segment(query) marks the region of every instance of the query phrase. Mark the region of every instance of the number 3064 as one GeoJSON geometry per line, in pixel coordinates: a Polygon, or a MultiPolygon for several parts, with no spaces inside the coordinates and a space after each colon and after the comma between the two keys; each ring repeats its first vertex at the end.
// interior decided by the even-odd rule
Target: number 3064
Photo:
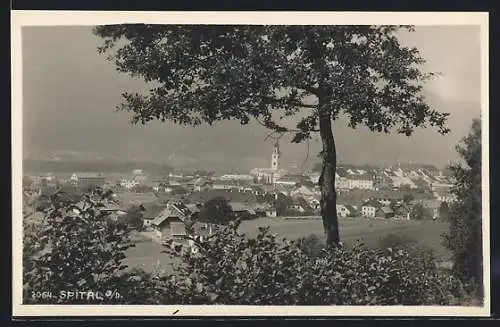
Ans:
{"type": "Polygon", "coordinates": [[[42,292],[32,292],[32,298],[35,299],[50,299],[52,298],[52,294],[53,293],[44,291],[42,292]]]}

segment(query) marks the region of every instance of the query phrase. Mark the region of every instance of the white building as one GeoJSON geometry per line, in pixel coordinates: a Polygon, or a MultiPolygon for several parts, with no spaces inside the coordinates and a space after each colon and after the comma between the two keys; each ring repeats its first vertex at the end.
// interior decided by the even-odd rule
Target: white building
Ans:
{"type": "Polygon", "coordinates": [[[363,170],[356,170],[348,169],[344,175],[342,170],[340,174],[336,173],[335,185],[336,189],[341,190],[349,190],[355,189],[374,190],[374,181],[373,177],[367,172],[363,170]]]}
{"type": "Polygon", "coordinates": [[[133,180],[126,179],[122,179],[120,182],[120,186],[127,189],[130,189],[137,185],[139,185],[139,183],[138,181],[131,179],[133,180]]]}
{"type": "Polygon", "coordinates": [[[362,216],[369,217],[375,217],[377,209],[378,209],[379,205],[374,201],[371,201],[366,203],[361,206],[361,210],[362,216]]]}
{"type": "Polygon", "coordinates": [[[280,169],[279,163],[280,165],[280,152],[278,143],[276,141],[273,152],[271,156],[271,168],[255,168],[250,171],[250,175],[256,177],[259,182],[266,184],[272,184],[278,181],[280,177],[286,174],[286,170],[280,169]]]}
{"type": "Polygon", "coordinates": [[[219,177],[218,179],[222,181],[253,181],[253,176],[246,174],[226,174],[224,175],[219,177]]]}
{"type": "Polygon", "coordinates": [[[401,176],[389,176],[390,180],[391,179],[393,187],[398,188],[399,188],[405,185],[408,186],[413,189],[413,188],[417,188],[417,186],[409,177],[401,176]]]}

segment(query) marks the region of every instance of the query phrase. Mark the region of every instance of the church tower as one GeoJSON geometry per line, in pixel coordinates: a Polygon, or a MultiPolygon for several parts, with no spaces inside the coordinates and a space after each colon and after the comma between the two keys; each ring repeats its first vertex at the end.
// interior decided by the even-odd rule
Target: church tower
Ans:
{"type": "Polygon", "coordinates": [[[277,141],[274,146],[274,150],[272,154],[271,163],[271,168],[274,170],[278,170],[279,168],[279,164],[280,154],[279,145],[277,141]]]}

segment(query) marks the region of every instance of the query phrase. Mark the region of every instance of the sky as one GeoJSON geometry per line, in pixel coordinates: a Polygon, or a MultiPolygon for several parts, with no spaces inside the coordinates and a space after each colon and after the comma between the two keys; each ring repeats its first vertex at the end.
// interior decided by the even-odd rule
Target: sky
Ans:
{"type": "MultiPolygon", "coordinates": [[[[224,122],[211,127],[184,127],[169,123],[154,122],[144,126],[131,124],[129,114],[114,109],[121,101],[121,92],[148,90],[143,82],[118,73],[112,64],[95,50],[102,42],[92,31],[90,26],[22,27],[23,61],[23,154],[25,158],[70,158],[135,160],[165,162],[177,167],[210,168],[236,168],[269,167],[273,143],[265,140],[266,130],[256,124],[240,126],[238,122],[224,122]]],[[[481,78],[479,26],[417,26],[414,33],[405,32],[398,36],[403,44],[417,47],[427,62],[422,69],[441,73],[440,77],[426,85],[425,92],[429,103],[437,110],[450,113],[448,124],[452,132],[442,137],[435,129],[418,130],[410,137],[394,134],[388,135],[371,133],[365,128],[349,129],[343,120],[336,121],[333,128],[337,146],[339,162],[349,164],[389,165],[398,162],[429,163],[441,167],[457,159],[454,147],[468,132],[472,119],[480,115],[480,82],[481,78]]],[[[308,144],[292,144],[285,136],[280,143],[282,156],[281,165],[286,168],[312,166],[317,160],[317,154],[321,147],[319,141],[313,140],[308,144]]]]}

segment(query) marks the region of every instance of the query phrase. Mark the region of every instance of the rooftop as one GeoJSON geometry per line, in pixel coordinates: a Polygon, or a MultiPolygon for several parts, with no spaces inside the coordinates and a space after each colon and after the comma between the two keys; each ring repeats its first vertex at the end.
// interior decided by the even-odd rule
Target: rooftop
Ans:
{"type": "Polygon", "coordinates": [[[116,193],[116,198],[122,205],[133,204],[138,204],[153,203],[158,202],[158,199],[154,192],[150,192],[142,193],[126,192],[122,192],[124,193],[116,193]]]}
{"type": "Polygon", "coordinates": [[[171,204],[169,204],[166,208],[161,211],[152,222],[153,225],[159,225],[164,222],[167,218],[174,218],[172,217],[178,218],[183,221],[185,221],[188,216],[190,215],[190,211],[184,206],[176,204],[177,205],[171,204]]]}
{"type": "Polygon", "coordinates": [[[248,204],[253,204],[259,202],[256,195],[249,192],[228,191],[224,190],[206,190],[199,192],[194,192],[187,197],[187,201],[191,203],[200,203],[202,204],[214,198],[218,197],[222,197],[231,202],[238,202],[248,204]]]}

